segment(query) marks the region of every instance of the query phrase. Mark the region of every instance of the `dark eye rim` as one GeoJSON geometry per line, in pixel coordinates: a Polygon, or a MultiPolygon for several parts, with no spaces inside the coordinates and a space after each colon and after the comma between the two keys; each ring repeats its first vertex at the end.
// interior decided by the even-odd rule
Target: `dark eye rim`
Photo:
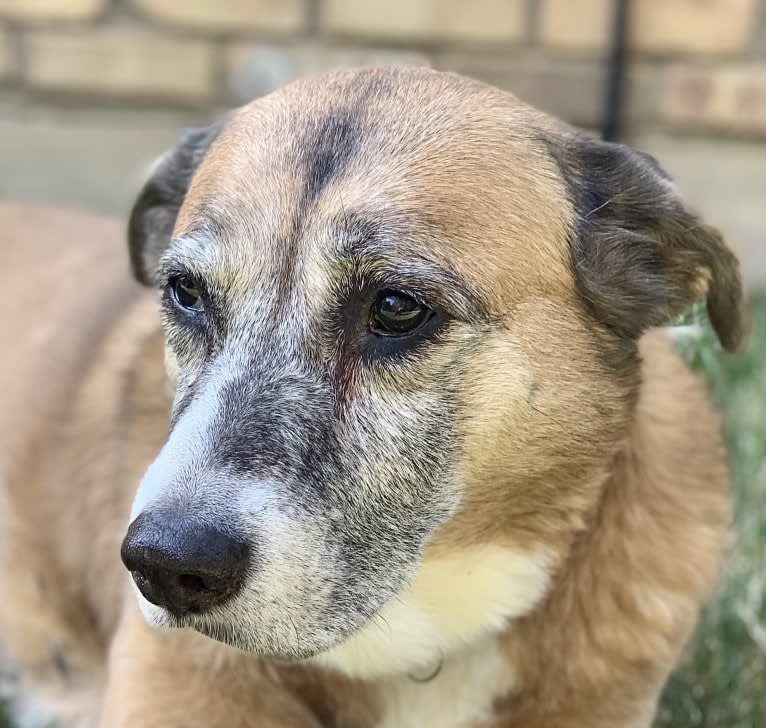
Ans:
{"type": "Polygon", "coordinates": [[[374,336],[386,339],[405,339],[419,334],[428,324],[433,322],[437,314],[436,310],[422,301],[419,297],[399,288],[385,288],[377,291],[369,309],[369,321],[368,328],[374,336]],[[376,325],[375,308],[386,296],[396,296],[409,299],[417,304],[422,310],[424,314],[411,329],[396,331],[380,328],[376,325]]]}
{"type": "Polygon", "coordinates": [[[174,305],[185,313],[192,315],[198,315],[203,313],[205,309],[205,304],[203,287],[195,277],[187,273],[179,273],[171,276],[168,280],[166,288],[174,305]],[[182,300],[178,291],[178,286],[183,280],[189,283],[184,286],[188,289],[194,289],[200,294],[196,300],[199,305],[189,305],[182,300]]]}

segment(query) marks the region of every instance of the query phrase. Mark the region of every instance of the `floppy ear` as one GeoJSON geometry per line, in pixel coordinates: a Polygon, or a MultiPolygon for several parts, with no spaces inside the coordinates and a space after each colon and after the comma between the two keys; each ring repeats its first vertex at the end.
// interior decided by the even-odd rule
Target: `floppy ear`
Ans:
{"type": "Polygon", "coordinates": [[[649,327],[666,324],[680,315],[696,299],[706,295],[709,318],[721,344],[729,351],[736,351],[745,345],[749,328],[737,258],[727,246],[718,230],[703,223],[684,201],[675,186],[653,158],[626,145],[604,142],[576,132],[551,147],[570,188],[576,217],[571,252],[577,286],[591,313],[621,336],[636,339],[649,327]]]}
{"type": "Polygon", "coordinates": [[[146,285],[153,285],[159,258],[169,243],[178,213],[195,172],[208,149],[220,132],[223,124],[215,124],[209,127],[187,130],[179,142],[158,161],[133,206],[128,222],[128,244],[132,269],[137,280],[146,285]]]}

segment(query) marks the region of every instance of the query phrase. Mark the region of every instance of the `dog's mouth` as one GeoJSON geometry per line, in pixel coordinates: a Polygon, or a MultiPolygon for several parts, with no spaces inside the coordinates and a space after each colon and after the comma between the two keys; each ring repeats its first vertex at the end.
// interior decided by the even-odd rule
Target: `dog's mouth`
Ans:
{"type": "Polygon", "coordinates": [[[291,623],[291,627],[295,633],[295,640],[288,645],[280,641],[279,646],[267,644],[272,641],[265,638],[251,627],[239,627],[222,618],[218,619],[212,616],[189,613],[181,615],[164,611],[163,617],[154,620],[155,626],[166,629],[190,629],[208,638],[237,650],[285,664],[293,664],[314,658],[330,650],[345,641],[345,636],[327,645],[313,646],[301,638],[298,629],[291,623]]]}
{"type": "Polygon", "coordinates": [[[375,620],[377,612],[368,619],[362,619],[359,625],[334,634],[325,633],[321,635],[304,636],[292,618],[285,613],[285,619],[278,629],[266,627],[259,629],[255,624],[236,624],[226,613],[173,613],[161,608],[145,614],[150,623],[160,629],[187,629],[241,652],[286,665],[292,665],[309,661],[331,654],[375,620]]]}

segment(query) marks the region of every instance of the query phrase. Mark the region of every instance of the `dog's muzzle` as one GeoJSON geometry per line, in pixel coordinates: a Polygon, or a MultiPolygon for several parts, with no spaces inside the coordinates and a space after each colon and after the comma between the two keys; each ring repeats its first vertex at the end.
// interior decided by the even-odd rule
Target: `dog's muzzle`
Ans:
{"type": "Polygon", "coordinates": [[[130,526],[121,548],[122,560],[130,572],[139,590],[148,601],[167,610],[176,616],[203,612],[223,603],[236,594],[245,580],[250,560],[250,550],[248,544],[231,535],[195,522],[180,513],[146,511],[139,515],[130,526]]]}

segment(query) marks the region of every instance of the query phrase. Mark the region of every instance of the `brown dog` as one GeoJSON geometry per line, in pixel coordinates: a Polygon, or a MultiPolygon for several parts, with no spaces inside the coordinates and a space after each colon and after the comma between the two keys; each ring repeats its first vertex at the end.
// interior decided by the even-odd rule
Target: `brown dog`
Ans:
{"type": "Polygon", "coordinates": [[[747,332],[737,262],[716,231],[698,221],[651,157],[580,134],[504,93],[453,75],[410,69],[347,72],[301,81],[237,111],[218,126],[189,134],[159,163],[134,208],[128,235],[134,274],[160,296],[145,294],[124,274],[118,231],[111,222],[21,207],[2,212],[6,352],[3,358],[0,636],[20,676],[19,691],[66,726],[253,727],[624,728],[650,725],[658,695],[716,579],[728,532],[727,478],[718,422],[702,386],[677,359],[662,326],[704,294],[720,342],[735,351],[747,332]]]}

